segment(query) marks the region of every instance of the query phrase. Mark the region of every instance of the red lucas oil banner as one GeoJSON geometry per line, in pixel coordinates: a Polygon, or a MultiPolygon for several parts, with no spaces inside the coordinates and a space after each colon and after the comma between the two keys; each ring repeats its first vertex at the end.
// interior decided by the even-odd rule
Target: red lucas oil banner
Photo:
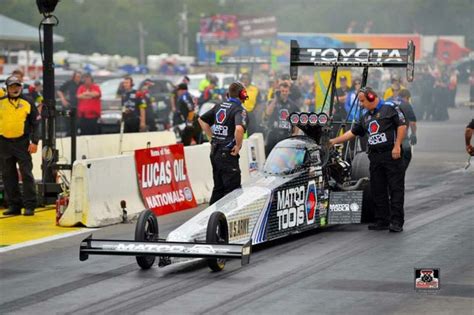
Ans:
{"type": "Polygon", "coordinates": [[[185,164],[184,149],[182,144],[173,145],[139,150],[135,150],[135,161],[140,191],[145,205],[157,215],[161,215],[195,207],[197,206],[188,177],[185,164]]]}

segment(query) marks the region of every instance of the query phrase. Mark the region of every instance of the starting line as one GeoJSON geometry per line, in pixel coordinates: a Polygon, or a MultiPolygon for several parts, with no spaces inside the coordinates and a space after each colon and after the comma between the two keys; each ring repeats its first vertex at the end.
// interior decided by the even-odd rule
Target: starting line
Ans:
{"type": "MultiPolygon", "coordinates": [[[[37,208],[34,216],[25,216],[21,215],[13,216],[4,216],[0,214],[0,254],[1,253],[20,248],[30,246],[76,235],[93,231],[94,229],[78,227],[68,227],[68,228],[57,226],[55,222],[56,218],[56,212],[54,206],[43,208],[37,208]]],[[[1,209],[0,212],[1,213],[5,210],[1,209]]]]}

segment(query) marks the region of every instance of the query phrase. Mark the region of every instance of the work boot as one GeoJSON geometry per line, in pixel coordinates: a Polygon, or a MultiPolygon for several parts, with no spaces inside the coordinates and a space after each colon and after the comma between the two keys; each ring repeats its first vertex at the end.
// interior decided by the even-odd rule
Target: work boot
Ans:
{"type": "Polygon", "coordinates": [[[398,232],[402,232],[403,230],[403,229],[402,225],[398,224],[391,223],[389,227],[389,232],[393,232],[397,233],[398,232]]]}
{"type": "Polygon", "coordinates": [[[386,223],[380,222],[376,222],[378,223],[373,223],[368,225],[368,229],[371,230],[387,230],[389,229],[389,225],[386,223]]]}
{"type": "Polygon", "coordinates": [[[34,212],[35,210],[31,208],[26,208],[24,212],[24,216],[33,216],[34,214],[34,212]]]}
{"type": "Polygon", "coordinates": [[[21,215],[21,209],[13,208],[14,207],[9,207],[9,209],[3,212],[3,215],[21,215]]]}

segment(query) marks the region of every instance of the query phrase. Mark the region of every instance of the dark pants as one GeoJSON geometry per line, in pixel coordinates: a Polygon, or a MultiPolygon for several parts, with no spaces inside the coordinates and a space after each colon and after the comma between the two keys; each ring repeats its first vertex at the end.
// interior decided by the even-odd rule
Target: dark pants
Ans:
{"type": "Polygon", "coordinates": [[[391,151],[379,152],[381,153],[369,152],[370,168],[370,179],[371,189],[376,208],[375,211],[375,217],[376,221],[385,224],[390,223],[403,225],[404,221],[404,181],[405,169],[403,159],[392,160],[391,151]]]}
{"type": "Polygon", "coordinates": [[[132,133],[139,132],[140,130],[140,119],[141,118],[132,116],[130,117],[126,117],[124,120],[124,132],[127,133],[132,133]]]}
{"type": "Polygon", "coordinates": [[[37,204],[35,182],[32,172],[33,167],[31,155],[28,151],[29,140],[26,136],[24,138],[13,141],[0,138],[0,158],[1,160],[0,167],[2,167],[2,176],[9,205],[15,209],[21,209],[23,205],[26,209],[35,209],[37,204]],[[23,184],[23,199],[19,186],[19,179],[17,169],[17,163],[19,166],[23,184]]]}
{"type": "Polygon", "coordinates": [[[214,186],[211,198],[209,204],[211,205],[232,191],[241,187],[241,173],[239,165],[239,155],[235,156],[230,154],[230,149],[226,148],[217,148],[212,146],[210,158],[213,170],[213,176],[214,186]]]}
{"type": "Polygon", "coordinates": [[[95,135],[100,133],[99,130],[98,118],[87,118],[81,117],[79,120],[80,135],[95,135]]]}

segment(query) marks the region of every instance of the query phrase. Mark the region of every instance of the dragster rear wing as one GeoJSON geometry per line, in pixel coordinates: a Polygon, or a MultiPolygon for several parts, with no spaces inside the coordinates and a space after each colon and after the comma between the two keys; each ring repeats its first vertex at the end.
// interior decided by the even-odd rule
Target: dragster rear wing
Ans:
{"type": "Polygon", "coordinates": [[[410,83],[413,79],[414,73],[415,49],[415,45],[412,41],[408,41],[406,49],[398,48],[383,49],[345,48],[301,48],[296,40],[291,40],[290,65],[290,75],[293,81],[297,79],[299,66],[332,67],[380,67],[403,68],[407,68],[407,79],[410,83]]]}
{"type": "Polygon", "coordinates": [[[248,264],[250,259],[252,239],[244,244],[222,244],[179,242],[170,242],[162,240],[145,242],[141,241],[92,239],[92,234],[81,242],[80,249],[80,261],[84,261],[88,259],[89,255],[108,255],[131,256],[154,256],[177,257],[204,258],[241,259],[242,266],[248,264]]]}

